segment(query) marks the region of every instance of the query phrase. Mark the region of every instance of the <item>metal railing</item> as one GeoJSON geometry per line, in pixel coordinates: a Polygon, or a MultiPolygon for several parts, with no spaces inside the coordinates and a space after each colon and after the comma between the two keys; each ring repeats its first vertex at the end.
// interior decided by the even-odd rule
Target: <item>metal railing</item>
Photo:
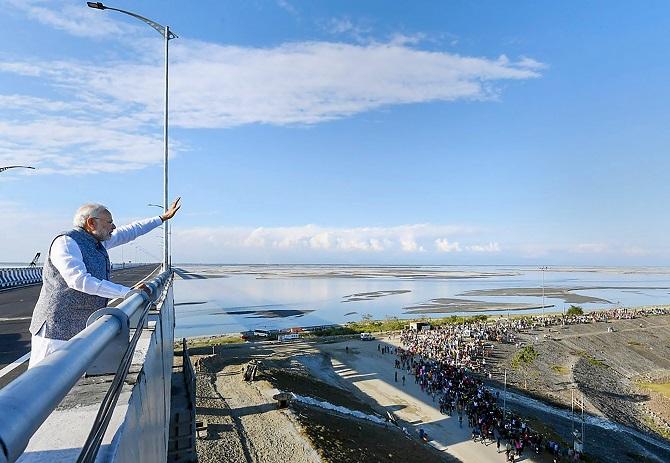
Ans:
{"type": "Polygon", "coordinates": [[[84,373],[95,374],[115,373],[130,342],[129,329],[136,326],[141,319],[148,302],[157,298],[170,278],[172,271],[165,271],[146,284],[151,290],[151,296],[142,291],[132,295],[115,308],[107,307],[96,312],[89,318],[88,325],[84,330],[68,341],[64,346],[47,357],[0,390],[0,463],[7,463],[16,461],[26,448],[32,436],[78,381],[84,373]]]}

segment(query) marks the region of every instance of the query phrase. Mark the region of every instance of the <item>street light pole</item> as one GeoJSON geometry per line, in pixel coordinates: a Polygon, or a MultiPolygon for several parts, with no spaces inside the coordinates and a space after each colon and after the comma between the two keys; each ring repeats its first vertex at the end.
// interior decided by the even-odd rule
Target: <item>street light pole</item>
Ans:
{"type": "Polygon", "coordinates": [[[544,266],[539,269],[542,271],[542,317],[544,317],[545,301],[545,283],[544,274],[548,267],[544,266]]]}
{"type": "MultiPolygon", "coordinates": [[[[164,102],[164,181],[163,196],[164,204],[163,208],[166,213],[169,207],[168,202],[168,90],[169,86],[168,73],[168,46],[169,40],[179,37],[169,30],[169,26],[164,26],[140,15],[124,10],[106,6],[101,2],[86,2],[90,8],[101,10],[110,10],[119,12],[133,17],[147,24],[161,34],[164,38],[165,61],[164,66],[165,73],[164,78],[165,95],[164,102]]],[[[166,220],[164,225],[163,258],[163,269],[166,270],[170,267],[169,257],[168,228],[168,224],[166,220]]]]}
{"type": "MultiPolygon", "coordinates": [[[[168,205],[168,74],[168,55],[170,35],[169,26],[166,25],[164,29],[164,38],[165,60],[164,66],[165,70],[165,78],[164,133],[164,189],[163,193],[164,211],[167,212],[169,206],[168,205]]],[[[168,228],[168,221],[166,220],[164,224],[164,239],[163,244],[164,248],[163,259],[163,271],[168,270],[170,266],[169,255],[168,228]]]]}
{"type": "MultiPolygon", "coordinates": [[[[169,244],[169,253],[168,255],[170,260],[169,264],[171,265],[171,246],[172,248],[171,239],[171,231],[170,225],[168,221],[165,222],[165,227],[163,227],[163,236],[161,239],[163,242],[165,239],[165,234],[167,233],[169,237],[168,246],[169,244]]],[[[149,203],[148,206],[156,207],[162,209],[163,209],[163,205],[149,203]]]]}

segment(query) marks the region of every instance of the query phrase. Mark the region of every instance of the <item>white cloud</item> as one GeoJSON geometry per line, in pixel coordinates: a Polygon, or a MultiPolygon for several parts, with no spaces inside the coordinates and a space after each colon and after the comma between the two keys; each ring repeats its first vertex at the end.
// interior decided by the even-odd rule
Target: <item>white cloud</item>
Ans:
{"type": "Polygon", "coordinates": [[[638,246],[627,246],[629,247],[624,247],[622,251],[625,255],[634,257],[647,256],[652,255],[652,253],[648,250],[642,247],[638,246]]]}
{"type": "Polygon", "coordinates": [[[479,244],[466,246],[465,249],[468,251],[480,253],[496,253],[501,251],[499,243],[495,242],[489,242],[488,244],[482,245],[479,244]]]}
{"type": "MultiPolygon", "coordinates": [[[[414,36],[397,35],[386,43],[297,42],[266,48],[224,45],[180,38],[171,42],[171,126],[183,128],[228,128],[246,124],[309,125],[346,117],[388,106],[436,101],[497,99],[500,81],[538,78],[542,64],[525,57],[516,62],[504,56],[495,59],[461,56],[453,53],[423,50],[415,46],[421,34],[414,36]]],[[[141,168],[161,161],[160,141],[163,112],[163,72],[160,40],[146,40],[146,31],[127,27],[124,22],[110,19],[111,15],[67,3],[62,6],[67,15],[53,14],[45,1],[10,1],[10,5],[39,21],[72,34],[98,37],[102,40],[134,40],[143,44],[135,48],[136,61],[85,62],[61,59],[47,62],[30,59],[1,62],[0,70],[38,83],[41,87],[40,96],[28,94],[0,94],[3,111],[0,115],[0,162],[31,162],[40,165],[40,173],[120,171],[141,168]]],[[[351,32],[360,28],[344,17],[331,25],[336,30],[351,32]]],[[[185,148],[176,143],[172,152],[185,148]]]]}
{"type": "Polygon", "coordinates": [[[109,17],[111,13],[87,8],[85,4],[62,2],[55,8],[52,1],[44,0],[5,0],[4,4],[25,13],[28,17],[41,23],[79,37],[105,37],[122,36],[134,32],[136,28],[114,20],[109,17]]]}
{"type": "Polygon", "coordinates": [[[605,253],[609,251],[609,246],[604,243],[581,243],[571,247],[570,251],[574,253],[583,254],[596,254],[605,253]]]}
{"type": "Polygon", "coordinates": [[[447,238],[439,238],[435,240],[435,245],[438,251],[447,253],[452,252],[461,252],[462,250],[458,242],[449,242],[447,238]]]}
{"type": "Polygon", "coordinates": [[[521,67],[529,69],[539,70],[546,69],[548,66],[544,63],[542,63],[531,58],[526,57],[522,56],[519,60],[517,64],[521,67]]]}
{"type": "Polygon", "coordinates": [[[29,122],[5,122],[0,119],[0,137],[5,139],[0,145],[0,164],[26,163],[32,165],[39,165],[38,173],[43,174],[57,173],[62,174],[71,174],[101,172],[115,172],[139,169],[148,165],[159,163],[162,158],[162,139],[158,136],[130,132],[95,123],[94,121],[71,119],[60,117],[45,117],[29,122]]]}
{"type": "Polygon", "coordinates": [[[417,45],[422,41],[426,40],[426,35],[421,33],[409,35],[405,34],[394,34],[391,39],[389,43],[393,45],[403,46],[408,45],[417,45]]]}
{"type": "Polygon", "coordinates": [[[284,10],[293,16],[299,16],[299,13],[297,9],[290,3],[286,0],[277,0],[277,4],[280,8],[284,10]]]}
{"type": "MultiPolygon", "coordinates": [[[[444,52],[430,52],[392,43],[363,46],[343,43],[321,42],[292,43],[269,49],[226,46],[180,39],[173,47],[171,70],[172,114],[171,123],[175,126],[190,128],[222,128],[251,123],[263,123],[281,125],[317,123],[379,108],[383,106],[434,101],[483,100],[497,97],[494,81],[539,77],[536,71],[502,57],[495,60],[465,57],[444,52]]],[[[45,63],[29,62],[4,63],[1,69],[6,72],[38,74],[54,87],[70,91],[75,101],[83,99],[77,94],[84,89],[86,98],[92,95],[126,113],[143,113],[144,122],[161,122],[163,106],[163,70],[158,64],[114,63],[103,66],[58,61],[45,63]]]]}
{"type": "Polygon", "coordinates": [[[343,17],[331,18],[321,25],[326,32],[335,36],[339,36],[348,37],[359,43],[367,43],[371,42],[370,34],[371,34],[373,28],[359,21],[355,22],[348,17],[343,17]]]}
{"type": "MultiPolygon", "coordinates": [[[[443,52],[429,52],[394,43],[362,45],[326,42],[310,42],[286,44],[270,49],[233,47],[184,41],[175,51],[174,76],[174,105],[181,109],[175,117],[175,124],[185,127],[228,127],[247,123],[290,124],[313,124],[391,105],[433,101],[484,100],[496,97],[495,80],[524,79],[539,77],[535,70],[506,61],[464,57],[443,52]]],[[[144,101],[146,108],[161,107],[151,93],[159,70],[139,69],[129,66],[120,82],[98,89],[110,93],[116,98],[130,98],[134,101],[144,101]],[[137,90],[127,95],[131,80],[137,84],[137,90]]]]}
{"type": "Polygon", "coordinates": [[[11,73],[22,76],[28,76],[35,77],[40,75],[42,71],[42,67],[38,65],[22,62],[0,62],[0,72],[6,72],[11,73]]]}
{"type": "Polygon", "coordinates": [[[341,34],[350,32],[356,29],[356,28],[350,18],[345,17],[340,18],[331,18],[327,23],[325,28],[329,33],[334,34],[341,34]]]}
{"type": "Polygon", "coordinates": [[[298,250],[314,252],[362,252],[367,253],[394,252],[414,254],[423,253],[428,245],[435,242],[435,235],[453,234],[470,235],[474,230],[468,227],[424,224],[415,224],[390,227],[356,227],[352,228],[324,227],[313,225],[286,227],[264,227],[250,228],[232,227],[198,228],[175,231],[179,235],[177,239],[192,243],[217,243],[221,247],[242,249],[247,248],[284,251],[291,250],[298,250]]]}
{"type": "Polygon", "coordinates": [[[643,246],[635,244],[616,242],[589,242],[585,243],[567,244],[568,243],[559,244],[526,244],[519,246],[507,246],[506,251],[518,252],[523,258],[542,258],[545,260],[551,256],[558,256],[563,257],[568,256],[589,257],[592,262],[602,258],[613,258],[624,256],[633,258],[651,256],[655,254],[666,254],[667,250],[659,248],[653,251],[643,246]]]}
{"type": "Polygon", "coordinates": [[[413,236],[406,236],[401,238],[400,239],[400,243],[401,249],[405,252],[426,252],[423,246],[419,245],[413,236]]]}

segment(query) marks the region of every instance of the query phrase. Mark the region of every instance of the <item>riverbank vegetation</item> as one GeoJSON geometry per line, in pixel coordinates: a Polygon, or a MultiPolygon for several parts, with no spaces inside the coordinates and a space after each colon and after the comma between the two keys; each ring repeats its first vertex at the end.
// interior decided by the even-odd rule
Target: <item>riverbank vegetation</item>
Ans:
{"type": "Polygon", "coordinates": [[[513,357],[511,363],[512,367],[516,369],[520,367],[525,367],[531,364],[540,354],[535,350],[533,346],[525,346],[516,352],[513,357]]]}
{"type": "Polygon", "coordinates": [[[584,314],[582,307],[571,305],[569,309],[567,311],[567,316],[580,316],[584,314]]]}
{"type": "MultiPolygon", "coordinates": [[[[224,335],[222,336],[215,336],[208,338],[194,338],[188,340],[188,346],[189,348],[209,347],[227,344],[243,343],[244,341],[241,336],[237,335],[224,335]]],[[[175,350],[182,350],[181,342],[175,344],[175,350]]]]}
{"type": "Polygon", "coordinates": [[[428,323],[433,326],[456,325],[479,322],[488,320],[488,316],[484,315],[464,316],[452,316],[435,319],[400,319],[396,317],[389,317],[383,320],[372,320],[372,317],[364,313],[362,321],[349,322],[342,326],[333,326],[310,332],[311,335],[319,337],[326,336],[349,335],[354,335],[367,332],[372,333],[399,331],[407,328],[410,323],[419,322],[428,323]]]}

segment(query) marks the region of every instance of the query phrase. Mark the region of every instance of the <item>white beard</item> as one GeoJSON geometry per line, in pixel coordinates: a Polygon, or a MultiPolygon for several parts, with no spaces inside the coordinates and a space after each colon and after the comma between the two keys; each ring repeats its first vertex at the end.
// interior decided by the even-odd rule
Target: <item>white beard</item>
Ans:
{"type": "Polygon", "coordinates": [[[102,234],[104,233],[100,231],[96,231],[91,233],[98,241],[106,241],[110,239],[111,237],[111,232],[102,234]]]}

